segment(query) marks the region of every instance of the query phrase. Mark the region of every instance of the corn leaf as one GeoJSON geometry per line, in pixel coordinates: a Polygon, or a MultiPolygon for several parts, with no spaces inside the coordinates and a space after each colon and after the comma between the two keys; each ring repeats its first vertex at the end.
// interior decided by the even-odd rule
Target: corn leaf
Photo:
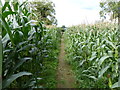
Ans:
{"type": "Polygon", "coordinates": [[[5,88],[10,85],[13,81],[22,76],[27,75],[32,75],[32,73],[26,72],[20,72],[16,74],[14,74],[10,76],[6,79],[3,81],[2,86],[4,88],[5,88]]]}
{"type": "Polygon", "coordinates": [[[106,71],[107,71],[110,66],[111,62],[109,65],[102,69],[101,70],[99,73],[98,79],[99,78],[101,78],[106,71]]]}
{"type": "Polygon", "coordinates": [[[98,63],[99,66],[101,66],[101,64],[107,59],[111,57],[109,56],[104,56],[102,57],[101,57],[98,63]]]}
{"type": "Polygon", "coordinates": [[[119,83],[117,82],[113,84],[111,88],[115,88],[120,87],[119,83]]]}
{"type": "Polygon", "coordinates": [[[5,18],[9,15],[14,14],[16,14],[16,12],[10,11],[6,11],[2,13],[3,18],[5,18]]]}

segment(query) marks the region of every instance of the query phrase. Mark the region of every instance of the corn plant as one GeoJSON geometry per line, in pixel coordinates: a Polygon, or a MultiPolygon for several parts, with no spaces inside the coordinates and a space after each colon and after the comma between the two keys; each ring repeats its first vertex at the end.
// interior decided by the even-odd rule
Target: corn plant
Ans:
{"type": "Polygon", "coordinates": [[[40,21],[31,20],[32,15],[36,15],[32,13],[32,11],[27,2],[23,2],[22,4],[19,4],[19,2],[5,2],[5,3],[2,7],[2,14],[0,14],[0,20],[2,23],[2,35],[3,55],[3,62],[2,60],[3,65],[2,72],[2,76],[3,80],[2,85],[3,88],[7,88],[20,87],[24,88],[28,87],[37,88],[41,88],[42,86],[40,83],[43,78],[41,78],[42,73],[44,73],[43,67],[44,67],[43,63],[46,59],[49,60],[52,58],[53,59],[57,59],[57,54],[51,53],[54,52],[52,49],[58,50],[58,46],[54,46],[53,46],[55,42],[57,45],[58,45],[59,41],[56,43],[56,40],[61,37],[56,37],[58,31],[52,30],[48,30],[43,27],[43,23],[40,21]],[[55,35],[51,35],[52,33],[55,35]]]}
{"type": "Polygon", "coordinates": [[[80,26],[75,26],[71,27],[65,32],[66,48],[67,55],[65,56],[69,59],[66,59],[76,67],[76,77],[78,81],[80,84],[80,86],[77,87],[81,87],[82,80],[86,80],[87,86],[83,85],[83,87],[88,87],[88,88],[92,87],[113,88],[118,87],[118,75],[119,77],[118,68],[118,45],[119,47],[118,38],[118,29],[116,25],[108,25],[98,24],[96,25],[89,25],[84,27],[80,26]],[[89,86],[88,84],[89,82],[89,86]]]}

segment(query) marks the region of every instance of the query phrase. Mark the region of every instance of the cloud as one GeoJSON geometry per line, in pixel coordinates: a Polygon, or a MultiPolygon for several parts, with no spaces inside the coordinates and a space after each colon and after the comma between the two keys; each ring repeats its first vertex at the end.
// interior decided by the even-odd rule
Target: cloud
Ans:
{"type": "Polygon", "coordinates": [[[56,13],[56,17],[58,21],[58,26],[65,25],[67,26],[80,24],[83,23],[94,23],[95,21],[100,19],[99,16],[99,9],[100,11],[99,5],[99,1],[101,0],[52,0],[55,4],[56,8],[55,6],[56,13]]]}

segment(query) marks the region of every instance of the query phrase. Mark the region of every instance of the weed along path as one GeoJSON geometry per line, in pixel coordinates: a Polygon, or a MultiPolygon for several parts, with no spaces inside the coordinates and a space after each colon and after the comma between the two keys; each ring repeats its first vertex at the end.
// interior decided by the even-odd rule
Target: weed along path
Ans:
{"type": "Polygon", "coordinates": [[[59,61],[57,75],[57,88],[75,88],[75,81],[74,76],[72,72],[72,70],[68,64],[64,59],[65,54],[64,47],[64,39],[62,36],[61,43],[61,48],[59,56],[59,61]]]}

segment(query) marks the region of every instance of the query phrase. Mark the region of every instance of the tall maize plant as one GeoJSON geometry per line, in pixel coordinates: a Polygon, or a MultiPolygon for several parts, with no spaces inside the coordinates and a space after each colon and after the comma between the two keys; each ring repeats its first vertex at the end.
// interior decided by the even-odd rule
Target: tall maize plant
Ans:
{"type": "Polygon", "coordinates": [[[73,26],[71,27],[66,31],[64,36],[66,41],[66,50],[67,56],[66,54],[67,60],[67,61],[73,65],[74,67],[76,77],[78,86],[80,89],[80,87],[85,88],[113,88],[120,87],[120,85],[118,85],[118,79],[119,75],[118,71],[118,57],[119,59],[118,52],[118,48],[120,44],[118,40],[118,29],[117,25],[107,24],[96,24],[96,25],[78,26],[73,26]]]}
{"type": "Polygon", "coordinates": [[[2,71],[2,88],[11,88],[16,87],[21,88],[19,87],[25,88],[27,87],[38,88],[42,87],[41,80],[44,78],[41,78],[42,73],[44,73],[43,66],[44,68],[43,62],[47,60],[56,60],[57,54],[58,45],[59,41],[58,40],[60,35],[57,30],[53,29],[50,30],[43,27],[43,23],[40,21],[31,20],[32,15],[36,15],[34,14],[33,14],[27,2],[23,2],[21,5],[19,2],[5,2],[5,3],[2,7],[2,14],[0,14],[0,18],[2,29],[2,40],[3,52],[2,71]],[[59,36],[57,37],[55,36],[59,34],[59,36]],[[54,51],[52,50],[56,50],[56,52],[54,51]],[[54,52],[54,54],[51,53],[54,52]]]}

